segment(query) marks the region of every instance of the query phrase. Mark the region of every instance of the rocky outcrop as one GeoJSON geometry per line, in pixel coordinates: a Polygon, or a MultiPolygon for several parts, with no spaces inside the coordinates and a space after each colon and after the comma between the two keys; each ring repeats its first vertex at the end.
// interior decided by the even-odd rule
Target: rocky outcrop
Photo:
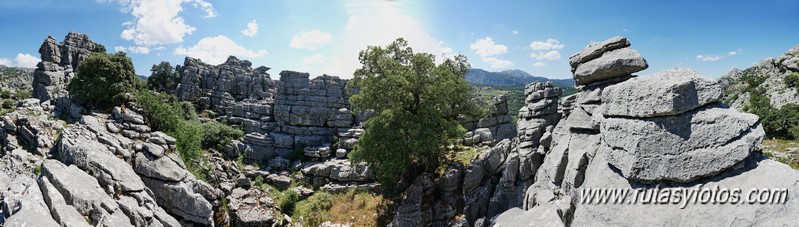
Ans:
{"type": "Polygon", "coordinates": [[[463,122],[462,124],[467,130],[467,132],[463,139],[459,139],[458,143],[466,146],[481,145],[485,145],[490,146],[502,140],[515,137],[516,129],[516,125],[512,122],[513,118],[509,113],[508,105],[507,103],[508,99],[506,95],[500,95],[492,98],[491,113],[486,117],[475,121],[463,122]]]}
{"type": "MultiPolygon", "coordinates": [[[[781,204],[746,206],[690,203],[687,208],[672,204],[661,204],[654,206],[645,202],[591,204],[584,201],[591,198],[585,190],[606,188],[639,192],[666,189],[672,191],[705,188],[740,188],[744,190],[766,187],[787,189],[790,198],[799,187],[795,180],[798,172],[788,167],[763,158],[758,151],[764,135],[757,116],[739,112],[719,103],[722,96],[721,85],[688,69],[673,69],[641,77],[629,76],[630,72],[624,66],[614,65],[605,72],[618,72],[613,76],[595,76],[604,72],[596,71],[586,75],[575,72],[575,78],[605,78],[585,85],[570,104],[572,108],[567,118],[554,127],[550,147],[544,149],[544,160],[535,176],[535,183],[526,189],[523,210],[510,210],[493,219],[491,223],[502,226],[524,225],[529,222],[550,225],[693,225],[702,223],[712,225],[786,225],[791,222],[781,217],[799,215],[799,202],[791,201],[781,204]],[[772,177],[771,173],[779,175],[778,179],[763,181],[772,177]]],[[[578,69],[587,62],[578,57],[598,54],[584,54],[606,51],[601,56],[613,56],[605,46],[629,46],[609,43],[627,42],[626,39],[613,38],[601,44],[602,48],[590,46],[572,58],[578,69]]]]}
{"type": "Polygon", "coordinates": [[[790,103],[799,104],[799,87],[790,85],[786,79],[790,76],[799,77],[799,51],[799,44],[788,50],[778,57],[761,60],[745,70],[734,69],[722,76],[719,80],[724,87],[725,93],[724,102],[736,109],[745,111],[751,108],[750,97],[755,96],[767,98],[772,108],[781,108],[785,105],[790,103]]]}
{"type": "Polygon", "coordinates": [[[39,50],[42,61],[38,63],[33,75],[34,76],[32,97],[38,99],[43,102],[47,101],[51,101],[55,103],[56,111],[60,113],[70,113],[76,116],[80,116],[76,113],[81,111],[79,106],[73,106],[73,101],[67,97],[67,93],[66,86],[69,82],[79,70],[78,67],[79,62],[88,57],[90,53],[96,49],[99,45],[89,39],[88,35],[74,32],[69,32],[61,43],[57,43],[55,38],[48,36],[43,43],[39,50]]]}
{"type": "Polygon", "coordinates": [[[569,58],[576,86],[587,85],[592,83],[625,76],[649,68],[646,60],[635,50],[627,47],[631,45],[625,37],[614,37],[605,41],[591,44],[580,52],[573,55],[569,58]]]}

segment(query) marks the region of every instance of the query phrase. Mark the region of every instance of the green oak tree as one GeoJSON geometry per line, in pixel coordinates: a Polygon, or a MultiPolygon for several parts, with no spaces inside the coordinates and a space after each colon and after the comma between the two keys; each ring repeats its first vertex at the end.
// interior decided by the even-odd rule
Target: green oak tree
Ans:
{"type": "Polygon", "coordinates": [[[127,97],[126,93],[137,91],[141,84],[136,74],[131,59],[127,57],[124,52],[120,52],[113,54],[108,54],[100,52],[92,52],[87,58],[79,63],[78,69],[80,70],[77,76],[71,80],[67,87],[67,89],[72,97],[76,98],[91,108],[96,107],[109,107],[119,105],[127,101],[127,97]]]}
{"type": "Polygon", "coordinates": [[[359,60],[363,67],[356,70],[351,84],[354,93],[349,99],[355,111],[373,110],[374,114],[365,124],[365,130],[350,157],[357,161],[364,161],[375,170],[377,181],[387,186],[391,186],[408,174],[410,169],[429,171],[434,170],[445,156],[445,146],[454,139],[462,136],[465,130],[457,121],[458,117],[464,115],[478,115],[482,111],[472,100],[471,88],[464,75],[471,69],[465,56],[459,55],[443,60],[441,64],[436,64],[434,55],[426,53],[414,53],[406,40],[399,38],[386,47],[371,46],[359,53],[359,60]]]}
{"type": "Polygon", "coordinates": [[[148,77],[147,82],[150,88],[160,92],[165,91],[169,91],[174,90],[179,82],[179,75],[177,71],[173,68],[169,62],[164,61],[156,65],[153,65],[151,69],[151,76],[148,77]]]}

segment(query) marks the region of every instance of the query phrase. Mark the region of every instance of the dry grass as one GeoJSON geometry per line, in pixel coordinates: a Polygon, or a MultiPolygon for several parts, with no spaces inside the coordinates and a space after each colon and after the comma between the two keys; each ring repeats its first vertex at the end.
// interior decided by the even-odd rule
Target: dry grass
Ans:
{"type": "Polygon", "coordinates": [[[764,155],[773,159],[780,162],[787,164],[793,168],[799,170],[799,141],[786,140],[772,139],[768,139],[763,141],[763,151],[764,155]]]}
{"type": "Polygon", "coordinates": [[[364,192],[359,192],[351,190],[346,193],[333,195],[320,191],[308,198],[299,202],[295,210],[293,219],[298,221],[301,217],[304,221],[303,226],[317,226],[323,222],[329,221],[333,223],[348,224],[352,226],[379,226],[382,224],[381,215],[386,213],[386,209],[392,205],[390,201],[377,194],[364,192]]]}

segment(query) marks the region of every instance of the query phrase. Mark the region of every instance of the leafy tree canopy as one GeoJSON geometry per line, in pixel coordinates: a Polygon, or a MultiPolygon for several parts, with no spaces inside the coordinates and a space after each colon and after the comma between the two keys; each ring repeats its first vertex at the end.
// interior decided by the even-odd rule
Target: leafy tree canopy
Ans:
{"type": "Polygon", "coordinates": [[[432,54],[414,52],[401,37],[386,47],[372,46],[360,52],[359,57],[362,68],[356,70],[351,84],[356,88],[350,100],[355,111],[374,110],[375,114],[366,123],[366,129],[352,153],[352,158],[358,161],[365,161],[375,170],[378,181],[385,185],[391,186],[412,168],[420,167],[428,171],[436,168],[445,155],[444,147],[454,139],[463,135],[464,131],[456,119],[462,115],[479,115],[482,111],[472,100],[471,88],[464,75],[471,69],[466,57],[460,55],[447,59],[437,65],[432,54]]]}
{"type": "Polygon", "coordinates": [[[121,52],[114,54],[108,54],[100,52],[92,52],[87,58],[79,63],[78,69],[80,70],[77,76],[71,80],[67,88],[71,96],[76,98],[90,107],[109,107],[119,105],[127,101],[125,93],[134,92],[141,86],[133,65],[131,59],[127,57],[125,53],[121,52]]]}
{"type": "Polygon", "coordinates": [[[164,91],[169,91],[174,90],[179,82],[179,75],[177,71],[173,68],[169,62],[164,61],[156,65],[153,65],[151,69],[151,75],[148,79],[147,82],[151,89],[154,89],[159,92],[164,91]]]}

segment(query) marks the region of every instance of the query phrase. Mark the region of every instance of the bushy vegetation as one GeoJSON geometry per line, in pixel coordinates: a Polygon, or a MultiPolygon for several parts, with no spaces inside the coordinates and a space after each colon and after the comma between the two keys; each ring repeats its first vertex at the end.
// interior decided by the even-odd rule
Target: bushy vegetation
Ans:
{"type": "Polygon", "coordinates": [[[78,67],[80,71],[76,77],[71,80],[67,87],[71,96],[78,99],[90,108],[98,107],[103,108],[117,106],[127,101],[126,93],[137,91],[141,84],[136,74],[131,59],[126,56],[124,52],[109,55],[102,52],[92,52],[86,59],[80,62],[78,67]]]}
{"type": "Polygon", "coordinates": [[[295,191],[291,190],[287,190],[282,197],[278,200],[276,204],[279,209],[284,213],[290,215],[294,212],[295,205],[302,199],[300,197],[295,191]]]}
{"type": "Polygon", "coordinates": [[[227,125],[222,124],[214,121],[210,121],[202,124],[202,147],[206,149],[221,149],[225,145],[229,143],[234,140],[242,138],[244,136],[244,132],[238,129],[233,128],[227,125]]]}
{"type": "Polygon", "coordinates": [[[450,143],[452,139],[462,136],[465,131],[456,120],[460,114],[475,115],[483,111],[472,102],[471,87],[464,77],[471,67],[465,57],[461,55],[446,60],[436,66],[433,55],[425,53],[415,53],[401,37],[386,47],[372,46],[360,52],[359,57],[362,67],[357,69],[351,82],[358,89],[349,100],[356,111],[371,109],[376,112],[366,123],[366,129],[350,157],[356,161],[364,161],[374,168],[377,181],[389,188],[404,176],[414,174],[410,170],[433,171],[445,155],[444,146],[450,143]]]}
{"type": "Polygon", "coordinates": [[[140,90],[135,96],[138,104],[142,107],[143,111],[142,115],[146,118],[154,130],[162,131],[173,137],[177,140],[176,146],[179,153],[186,164],[188,169],[200,179],[204,179],[208,175],[207,170],[203,165],[208,165],[207,161],[202,158],[205,149],[220,148],[231,141],[243,137],[243,132],[226,125],[216,122],[211,122],[201,123],[197,118],[193,108],[188,108],[186,103],[178,102],[176,98],[172,95],[163,93],[157,93],[146,90],[140,90]]]}
{"type": "Polygon", "coordinates": [[[773,108],[763,111],[757,111],[757,113],[761,118],[761,122],[768,138],[789,139],[799,139],[799,105],[791,103],[792,104],[787,104],[778,109],[773,108]]]}
{"type": "Polygon", "coordinates": [[[159,91],[169,91],[174,90],[179,82],[180,77],[177,71],[173,68],[169,62],[164,61],[156,65],[153,65],[151,69],[151,75],[147,78],[147,83],[150,88],[159,91]]]}
{"type": "Polygon", "coordinates": [[[17,103],[13,100],[9,99],[4,99],[2,102],[2,108],[5,109],[11,109],[15,108],[16,104],[17,103]]]}
{"type": "Polygon", "coordinates": [[[787,87],[794,88],[799,88],[799,87],[797,87],[799,84],[799,73],[795,72],[793,72],[786,76],[784,80],[787,87]]]}

